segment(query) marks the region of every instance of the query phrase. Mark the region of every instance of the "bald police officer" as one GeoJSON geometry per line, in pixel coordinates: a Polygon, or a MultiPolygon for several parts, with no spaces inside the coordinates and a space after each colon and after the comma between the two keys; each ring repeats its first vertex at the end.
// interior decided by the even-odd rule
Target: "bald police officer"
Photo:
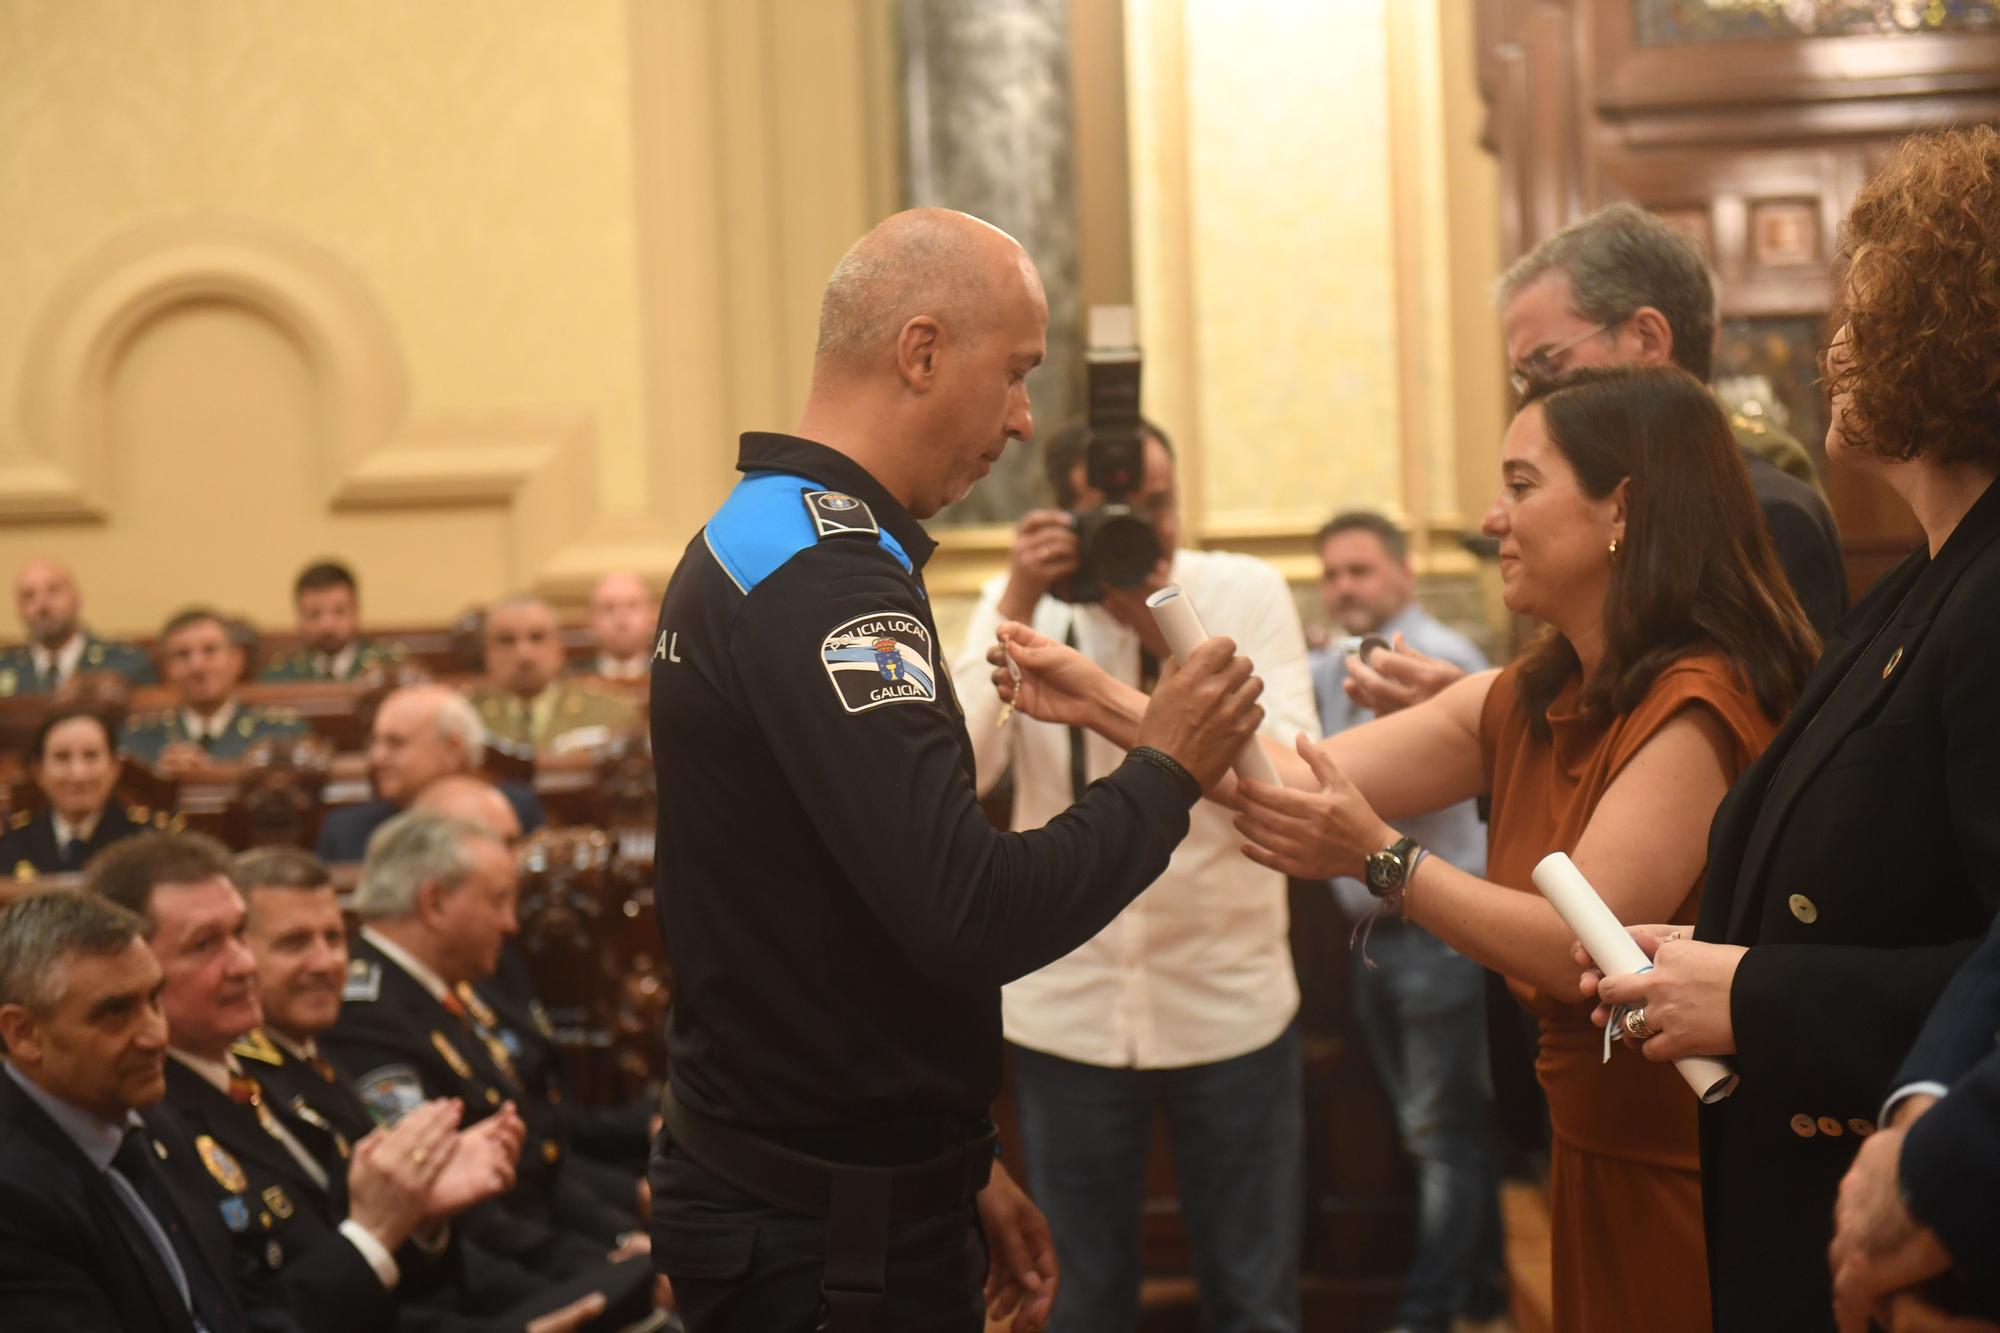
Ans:
{"type": "Polygon", "coordinates": [[[996,1315],[1026,1303],[1019,1329],[1040,1327],[1055,1291],[1047,1227],[994,1161],[988,1109],[1000,1082],[1000,987],[1087,941],[1163,870],[1200,796],[1261,718],[1258,683],[1227,640],[1212,641],[1154,695],[1131,756],[1040,831],[996,833],[975,803],[971,744],[943,662],[922,571],[935,546],[919,522],[963,495],[1032,424],[1025,379],[1043,357],[1047,305],[1033,262],[1009,236],[966,214],[917,209],[889,218],[847,252],[825,290],[811,392],[796,435],[745,434],[741,482],[688,548],[665,596],[652,667],[652,723],[660,799],[658,901],[676,982],[665,1131],[653,1170],[655,1264],[670,1276],[692,1333],[899,1330],[978,1333],[989,1240],[996,1315]]]}

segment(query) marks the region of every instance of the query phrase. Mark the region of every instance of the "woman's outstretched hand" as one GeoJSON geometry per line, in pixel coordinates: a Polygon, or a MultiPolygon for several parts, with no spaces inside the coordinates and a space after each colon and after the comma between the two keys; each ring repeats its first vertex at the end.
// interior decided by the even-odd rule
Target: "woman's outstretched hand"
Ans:
{"type": "Polygon", "coordinates": [[[1399,835],[1379,817],[1357,789],[1316,743],[1302,733],[1296,747],[1317,780],[1317,789],[1309,791],[1245,780],[1237,786],[1238,815],[1234,825],[1247,841],[1242,850],[1254,862],[1297,878],[1359,877],[1369,855],[1393,843],[1399,835]]]}

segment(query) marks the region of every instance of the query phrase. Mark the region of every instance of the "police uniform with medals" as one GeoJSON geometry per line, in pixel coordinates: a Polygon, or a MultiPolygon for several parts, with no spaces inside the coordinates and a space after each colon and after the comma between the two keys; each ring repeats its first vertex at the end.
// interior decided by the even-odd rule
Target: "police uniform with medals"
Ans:
{"type": "Polygon", "coordinates": [[[355,680],[374,668],[403,660],[407,651],[403,644],[378,645],[357,639],[351,646],[352,651],[333,655],[330,662],[309,648],[301,648],[267,665],[258,676],[261,681],[275,683],[355,680]]]}
{"type": "Polygon", "coordinates": [[[628,1181],[644,1170],[650,1150],[650,1120],[655,1106],[650,1098],[618,1105],[587,1106],[577,1103],[566,1086],[562,1058],[547,1011],[533,993],[532,981],[517,949],[503,948],[501,964],[495,975],[476,984],[460,983],[456,991],[475,1022],[498,1038],[507,1051],[527,1095],[545,1100],[557,1111],[570,1146],[587,1167],[603,1161],[624,1172],[621,1181],[628,1181]]]}
{"type": "MultiPolygon", "coordinates": [[[[208,1174],[212,1198],[237,1253],[239,1278],[274,1290],[296,1317],[310,1326],[344,1329],[397,1327],[398,1294],[386,1286],[358,1247],[337,1229],[347,1213],[347,1138],[299,1118],[264,1091],[254,1075],[235,1073],[226,1092],[172,1055],[166,1061],[167,1102],[193,1136],[199,1160],[208,1174]],[[279,1129],[290,1135],[313,1164],[310,1170],[278,1137],[279,1129]]],[[[414,1245],[405,1244],[394,1256],[402,1275],[398,1285],[422,1286],[426,1268],[414,1245]]]]}
{"type": "Polygon", "coordinates": [[[608,1247],[636,1226],[635,1203],[619,1209],[566,1173],[567,1147],[552,1107],[525,1094],[498,1039],[480,1031],[456,996],[447,991],[443,1001],[375,944],[366,930],[351,945],[350,970],[338,1021],[318,1039],[327,1058],[348,1079],[378,1120],[392,1121],[430,1097],[457,1097],[464,1103],[464,1124],[476,1123],[510,1100],[515,1103],[528,1131],[517,1169],[518,1184],[505,1198],[513,1209],[561,1230],[578,1233],[608,1247]]]}
{"type": "Polygon", "coordinates": [[[1000,987],[1087,942],[1165,869],[1200,793],[1187,775],[1140,752],[1079,794],[1077,805],[1041,830],[1019,834],[992,830],[975,799],[972,748],[943,663],[921,570],[935,546],[912,515],[851,458],[805,439],[756,432],[742,437],[741,481],[685,552],[664,599],[652,671],[651,718],[660,807],[656,901],[676,981],[664,1147],[653,1168],[653,1255],[694,1327],[725,1332],[806,1327],[824,1305],[830,1328],[982,1329],[984,1255],[971,1203],[991,1167],[991,1107],[1001,1074],[1000,987]],[[869,1193],[884,1176],[897,1180],[889,1202],[869,1193]]]}
{"type": "Polygon", "coordinates": [[[122,839],[146,831],[179,831],[185,824],[180,816],[113,801],[104,808],[89,838],[74,840],[74,846],[59,845],[52,815],[47,809],[38,813],[19,811],[11,818],[9,830],[0,837],[0,873],[10,874],[15,880],[28,880],[44,874],[78,873],[98,851],[122,839]]]}
{"type": "Polygon", "coordinates": [[[190,731],[185,711],[179,707],[134,715],[126,724],[118,744],[121,752],[150,764],[156,764],[167,747],[180,741],[194,744],[218,762],[240,759],[253,745],[266,740],[292,740],[309,734],[309,728],[294,709],[237,704],[216,733],[190,731]]]}
{"type": "MultiPolygon", "coordinates": [[[[108,673],[118,675],[131,685],[156,684],[157,678],[151,659],[142,649],[130,644],[101,639],[85,629],[83,636],[84,645],[74,668],[75,674],[108,673]]],[[[51,693],[63,682],[38,669],[32,647],[22,644],[0,653],[0,698],[18,695],[51,693]]]]}

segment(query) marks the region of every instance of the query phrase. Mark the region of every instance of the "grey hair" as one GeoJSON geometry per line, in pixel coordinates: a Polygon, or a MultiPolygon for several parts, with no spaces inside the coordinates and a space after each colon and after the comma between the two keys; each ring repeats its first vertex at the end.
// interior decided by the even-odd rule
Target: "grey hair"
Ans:
{"type": "Polygon", "coordinates": [[[488,830],[466,822],[419,811],[407,811],[388,820],[370,837],[360,879],[351,904],[356,915],[368,921],[409,916],[415,912],[419,890],[427,883],[436,883],[449,890],[461,886],[474,870],[469,841],[476,839],[498,842],[488,830]]]}
{"type": "Polygon", "coordinates": [[[1710,378],[1718,318],[1714,278],[1697,245],[1655,216],[1630,204],[1613,204],[1548,238],[1508,268],[1496,285],[1497,303],[1504,307],[1527,286],[1551,273],[1561,273],[1569,280],[1575,313],[1595,323],[1616,323],[1648,305],[1662,313],[1672,333],[1674,362],[1704,381],[1710,378]]]}
{"type": "Polygon", "coordinates": [[[441,693],[432,721],[441,739],[458,741],[461,747],[466,772],[478,772],[483,762],[485,747],[485,729],[477,711],[466,697],[454,690],[446,690],[441,693]]]}
{"type": "Polygon", "coordinates": [[[27,895],[0,914],[0,1004],[19,1004],[39,1014],[48,1012],[61,998],[54,985],[59,964],[68,956],[110,957],[123,951],[135,940],[145,939],[149,929],[144,918],[91,891],[53,890],[27,895]]]}

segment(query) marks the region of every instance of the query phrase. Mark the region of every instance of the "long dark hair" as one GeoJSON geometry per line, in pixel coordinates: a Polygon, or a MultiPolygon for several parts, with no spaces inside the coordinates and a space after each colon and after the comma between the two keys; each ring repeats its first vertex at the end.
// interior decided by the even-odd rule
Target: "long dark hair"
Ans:
{"type": "MultiPolygon", "coordinates": [[[[1774,722],[1787,714],[1818,654],[1819,642],[1776,559],[1737,444],[1720,407],[1702,382],[1678,368],[1585,369],[1531,387],[1520,408],[1540,407],[1549,438],[1574,471],[1584,494],[1599,501],[1629,478],[1626,530],[1615,557],[1603,615],[1604,656],[1582,687],[1580,704],[1585,716],[1602,721],[1636,708],[1665,667],[1688,655],[1711,650],[1729,659],[1774,722]]],[[[1537,734],[1548,735],[1547,709],[1580,666],[1569,640],[1550,627],[1532,639],[1516,660],[1520,699],[1537,734]]]]}

